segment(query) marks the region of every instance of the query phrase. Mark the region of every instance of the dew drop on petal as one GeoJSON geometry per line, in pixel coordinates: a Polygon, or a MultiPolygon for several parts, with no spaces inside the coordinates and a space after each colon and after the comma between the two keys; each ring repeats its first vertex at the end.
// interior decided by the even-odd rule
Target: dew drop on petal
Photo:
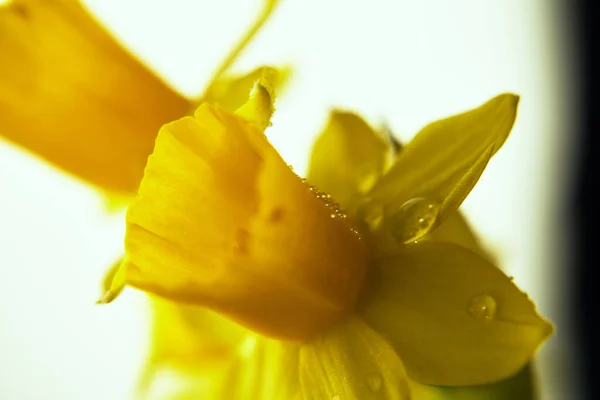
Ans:
{"type": "Polygon", "coordinates": [[[392,236],[399,242],[404,243],[414,242],[429,232],[435,223],[440,210],[440,205],[425,198],[414,198],[404,203],[397,212],[390,217],[390,223],[392,236]]]}
{"type": "Polygon", "coordinates": [[[478,319],[484,319],[489,320],[494,318],[496,312],[497,304],[494,298],[487,294],[482,294],[473,297],[470,301],[468,307],[468,311],[470,315],[478,319]]]}
{"type": "Polygon", "coordinates": [[[373,373],[375,374],[370,375],[367,380],[367,384],[370,390],[374,392],[376,392],[380,391],[383,385],[383,381],[381,375],[377,373],[373,373]]]}

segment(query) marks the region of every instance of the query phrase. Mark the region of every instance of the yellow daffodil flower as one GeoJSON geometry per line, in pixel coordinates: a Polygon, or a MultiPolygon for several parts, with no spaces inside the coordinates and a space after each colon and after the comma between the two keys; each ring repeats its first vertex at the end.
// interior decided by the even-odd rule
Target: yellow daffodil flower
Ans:
{"type": "Polygon", "coordinates": [[[277,1],[267,0],[259,17],[218,69],[204,93],[197,99],[186,99],[172,89],[114,40],[88,13],[78,0],[12,0],[0,7],[0,135],[65,171],[97,187],[116,198],[133,196],[137,190],[148,155],[152,152],[157,131],[165,123],[192,113],[200,102],[206,100],[233,111],[245,102],[249,91],[257,78],[267,74],[276,85],[284,84],[288,71],[263,66],[243,76],[228,75],[229,67],[270,15],[277,1]]]}
{"type": "MultiPolygon", "coordinates": [[[[534,303],[477,249],[474,239],[467,234],[449,241],[435,240],[436,228],[446,221],[462,226],[456,212],[494,154],[507,138],[516,117],[518,97],[507,93],[496,97],[476,109],[427,125],[394,157],[390,155],[393,146],[355,114],[337,111],[315,145],[307,181],[296,176],[262,134],[272,112],[270,90],[258,82],[248,103],[234,113],[204,102],[193,115],[162,126],[138,193],[127,212],[126,255],[112,282],[112,291],[126,284],[180,303],[209,309],[204,327],[217,327],[229,320],[238,325],[234,342],[240,343],[235,357],[213,378],[213,384],[198,390],[197,399],[317,399],[344,400],[420,398],[422,384],[452,386],[477,385],[500,381],[516,374],[532,359],[537,348],[551,334],[553,327],[536,313],[534,303]]],[[[182,398],[194,398],[190,391],[182,398]]]]}

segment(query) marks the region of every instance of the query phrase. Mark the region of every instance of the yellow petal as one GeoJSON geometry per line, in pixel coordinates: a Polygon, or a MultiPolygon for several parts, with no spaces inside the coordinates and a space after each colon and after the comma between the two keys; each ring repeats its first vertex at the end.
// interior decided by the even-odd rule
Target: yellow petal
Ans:
{"type": "Polygon", "coordinates": [[[268,339],[257,336],[247,338],[247,340],[240,349],[239,354],[229,372],[216,392],[206,397],[217,400],[227,399],[236,400],[250,399],[255,400],[273,400],[277,399],[294,400],[301,400],[298,357],[299,345],[294,343],[268,339]]]}
{"type": "Polygon", "coordinates": [[[108,304],[118,297],[126,285],[125,273],[125,269],[121,267],[123,259],[119,259],[108,269],[103,279],[102,286],[103,293],[101,298],[97,302],[97,304],[108,304]]]}
{"type": "Polygon", "coordinates": [[[258,80],[270,93],[281,94],[289,81],[291,74],[291,68],[286,66],[278,68],[267,66],[263,66],[243,75],[224,76],[213,82],[201,100],[233,112],[246,103],[249,94],[258,80]]]}
{"type": "Polygon", "coordinates": [[[401,357],[411,378],[425,384],[463,386],[494,382],[514,375],[530,361],[539,345],[552,333],[553,327],[537,314],[534,304],[501,271],[474,252],[449,243],[423,242],[402,248],[402,252],[376,262],[375,267],[361,314],[373,328],[387,338],[401,357]]]}
{"type": "Polygon", "coordinates": [[[371,400],[380,399],[391,400],[410,399],[410,390],[402,363],[391,346],[359,318],[354,317],[335,326],[335,328],[304,345],[300,348],[300,379],[304,400],[371,400]]]}
{"type": "MultiPolygon", "coordinates": [[[[457,210],[449,215],[444,221],[422,238],[424,240],[430,240],[454,243],[471,250],[475,250],[486,257],[490,257],[487,251],[484,250],[477,235],[468,221],[468,219],[462,212],[457,210]]],[[[384,126],[384,132],[391,146],[394,160],[401,155],[404,145],[396,138],[391,130],[388,126],[384,126]]]]}
{"type": "Polygon", "coordinates": [[[488,261],[502,269],[502,265],[498,265],[497,255],[492,251],[485,247],[469,222],[466,216],[460,210],[452,213],[437,227],[424,236],[419,240],[430,240],[457,244],[465,248],[476,252],[488,261]]]}
{"type": "Polygon", "coordinates": [[[526,367],[514,377],[495,383],[481,385],[462,387],[441,387],[424,385],[411,381],[411,389],[414,399],[423,400],[520,400],[534,400],[539,398],[534,384],[536,377],[531,367],[526,367]]]}
{"type": "Polygon", "coordinates": [[[246,339],[237,349],[237,353],[224,373],[218,368],[217,374],[207,375],[183,375],[183,383],[171,394],[166,398],[174,400],[193,400],[197,399],[208,400],[243,400],[247,399],[258,400],[274,400],[278,399],[293,400],[301,400],[301,392],[299,387],[298,356],[299,345],[294,343],[268,339],[254,335],[249,335],[246,339]],[[204,382],[196,384],[199,380],[204,382]]]}
{"type": "Polygon", "coordinates": [[[368,254],[366,247],[344,218],[336,214],[293,173],[262,134],[240,117],[206,104],[198,109],[195,118],[187,117],[164,126],[159,133],[153,155],[149,159],[138,196],[128,209],[126,240],[126,276],[129,284],[174,300],[204,305],[228,316],[245,326],[269,336],[292,339],[304,339],[352,310],[363,280],[368,254]]]}
{"type": "Polygon", "coordinates": [[[335,110],[331,114],[327,125],[316,141],[312,151],[307,180],[320,189],[329,193],[346,209],[351,211],[358,197],[368,191],[382,174],[384,169],[386,158],[389,154],[390,150],[388,143],[359,116],[350,112],[335,110]]]}
{"type": "Polygon", "coordinates": [[[478,108],[428,125],[419,132],[413,140],[404,147],[396,162],[389,171],[376,185],[368,195],[373,204],[382,207],[385,221],[383,227],[391,231],[391,235],[399,242],[411,242],[424,235],[441,223],[458,208],[479,178],[491,156],[501,147],[510,132],[516,116],[518,97],[511,94],[504,94],[494,98],[478,108]],[[428,207],[414,207],[415,200],[428,207]]]}
{"type": "Polygon", "coordinates": [[[273,102],[274,104],[274,92],[266,86],[267,82],[263,82],[259,79],[255,84],[250,94],[249,99],[243,106],[236,110],[235,114],[243,118],[250,123],[252,123],[259,131],[264,132],[270,124],[271,117],[274,111],[273,102]]]}
{"type": "Polygon", "coordinates": [[[437,241],[454,243],[471,250],[475,250],[483,254],[484,252],[480,242],[466,218],[461,212],[457,211],[449,215],[445,221],[441,223],[438,227],[430,232],[429,235],[423,238],[437,241]]]}
{"type": "Polygon", "coordinates": [[[90,16],[78,1],[14,0],[0,7],[0,129],[0,135],[45,159],[60,168],[92,184],[112,192],[135,193],[143,172],[147,157],[151,153],[157,131],[162,124],[182,116],[190,111],[190,103],[171,89],[114,41],[90,16]]]}
{"type": "Polygon", "coordinates": [[[181,304],[158,298],[152,297],[151,304],[153,322],[150,353],[139,383],[139,393],[146,393],[151,386],[157,373],[164,369],[170,369],[189,375],[194,378],[210,379],[225,374],[237,356],[237,350],[249,332],[225,318],[205,308],[181,304]]]}

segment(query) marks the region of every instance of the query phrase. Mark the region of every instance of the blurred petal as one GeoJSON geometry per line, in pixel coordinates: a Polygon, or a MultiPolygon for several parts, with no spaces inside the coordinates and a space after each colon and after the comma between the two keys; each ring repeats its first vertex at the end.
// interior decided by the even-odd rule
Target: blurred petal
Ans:
{"type": "Polygon", "coordinates": [[[148,156],[152,150],[157,131],[162,124],[180,117],[190,111],[190,103],[171,89],[114,41],[89,15],[77,0],[14,0],[0,8],[0,135],[34,153],[64,170],[110,192],[135,193],[148,156]]]}
{"type": "Polygon", "coordinates": [[[261,400],[273,400],[277,399],[294,400],[301,400],[301,392],[299,387],[298,354],[299,344],[268,339],[254,335],[248,335],[242,343],[237,347],[235,357],[232,357],[230,365],[223,372],[220,368],[212,374],[195,375],[187,375],[188,379],[179,386],[177,391],[165,398],[172,400],[189,400],[193,399],[212,400],[240,400],[244,399],[261,400]]]}
{"type": "MultiPolygon", "coordinates": [[[[206,101],[213,104],[211,100],[227,97],[233,99],[237,97],[234,95],[227,95],[229,88],[226,82],[231,80],[226,77],[230,68],[237,59],[241,53],[248,45],[268,20],[276,8],[280,0],[262,0],[262,6],[260,12],[256,18],[218,67],[204,93],[200,98],[200,102],[206,101]]],[[[245,102],[248,92],[246,91],[245,96],[236,98],[241,102],[237,104],[230,104],[231,108],[227,105],[223,104],[220,106],[230,111],[237,109],[245,102]]],[[[253,77],[247,86],[249,90],[259,77],[253,77]]]]}
{"type": "Polygon", "coordinates": [[[423,242],[404,247],[402,252],[378,261],[368,288],[368,297],[363,302],[361,313],[371,326],[386,337],[400,355],[411,378],[426,384],[457,386],[473,385],[494,382],[514,375],[531,360],[540,344],[552,333],[553,327],[538,315],[532,302],[501,271],[474,252],[449,243],[423,242]]]}
{"type": "Polygon", "coordinates": [[[413,398],[420,400],[523,400],[533,400],[538,399],[537,392],[533,383],[536,379],[531,367],[526,367],[514,377],[496,383],[473,386],[459,387],[443,387],[422,385],[411,380],[411,386],[413,398]]]}
{"type": "Polygon", "coordinates": [[[301,339],[321,329],[352,309],[363,280],[368,254],[366,247],[344,219],[338,216],[291,171],[262,134],[241,118],[206,104],[198,109],[195,118],[185,118],[163,126],[158,136],[154,153],[149,159],[138,196],[129,209],[127,217],[126,252],[126,276],[129,284],[174,300],[204,305],[230,317],[247,327],[269,336],[301,339]]]}
{"type": "Polygon", "coordinates": [[[346,209],[351,211],[354,202],[372,187],[382,174],[385,166],[386,158],[390,152],[389,144],[360,117],[354,113],[337,110],[331,113],[328,124],[315,142],[311,156],[308,175],[308,180],[311,184],[328,193],[346,209]]]}
{"type": "Polygon", "coordinates": [[[491,156],[501,147],[510,132],[516,116],[518,97],[511,94],[504,94],[494,98],[478,108],[455,116],[432,123],[421,130],[412,141],[403,148],[395,164],[368,195],[371,203],[369,207],[380,207],[384,216],[384,228],[392,231],[391,235],[398,241],[405,243],[413,241],[427,233],[441,223],[458,208],[479,178],[491,156]]]}
{"type": "Polygon", "coordinates": [[[225,318],[207,309],[189,305],[184,305],[158,298],[152,298],[153,321],[150,354],[139,384],[140,393],[145,393],[149,388],[157,373],[162,369],[170,368],[177,371],[184,372],[194,378],[212,379],[223,375],[230,366],[237,355],[238,347],[248,335],[248,331],[225,318]]]}
{"type": "Polygon", "coordinates": [[[119,259],[106,272],[102,282],[102,297],[96,302],[99,304],[106,304],[111,302],[118,297],[126,285],[125,274],[125,270],[121,267],[123,259],[119,259]]]}
{"type": "Polygon", "coordinates": [[[239,75],[231,76],[227,75],[220,78],[211,85],[202,100],[208,103],[219,106],[227,110],[232,112],[236,110],[246,103],[250,92],[258,80],[270,91],[280,95],[288,83],[291,75],[291,67],[282,67],[278,68],[267,66],[263,66],[243,75],[239,75]]]}
{"type": "Polygon", "coordinates": [[[382,399],[391,400],[410,399],[410,390],[402,363],[391,346],[381,337],[360,319],[354,317],[337,325],[331,330],[302,346],[300,352],[300,380],[304,400],[369,400],[382,399]]]}
{"type": "Polygon", "coordinates": [[[272,400],[276,399],[295,400],[301,399],[298,364],[298,358],[299,344],[269,339],[257,336],[247,337],[246,341],[241,347],[237,358],[216,393],[212,393],[208,398],[220,399],[233,399],[272,400]]]}

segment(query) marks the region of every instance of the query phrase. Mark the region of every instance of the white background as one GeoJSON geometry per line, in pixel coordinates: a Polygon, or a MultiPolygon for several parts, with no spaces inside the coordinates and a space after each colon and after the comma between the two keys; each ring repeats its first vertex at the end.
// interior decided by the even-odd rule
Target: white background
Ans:
{"type": "MultiPolygon", "coordinates": [[[[496,251],[509,275],[538,303],[540,311],[558,323],[557,335],[545,346],[539,360],[545,399],[575,399],[570,383],[576,371],[571,364],[567,304],[569,226],[561,211],[570,186],[575,150],[572,114],[576,85],[572,64],[576,57],[566,15],[549,0],[344,0],[284,0],[274,17],[236,64],[239,71],[263,63],[290,63],[296,69],[292,85],[280,102],[269,137],[296,171],[304,171],[311,141],[324,123],[328,109],[334,106],[357,110],[374,123],[386,122],[405,141],[427,122],[473,107],[504,91],[521,94],[519,116],[511,137],[493,160],[463,207],[489,246],[496,251]]],[[[0,399],[128,399],[145,349],[148,317],[143,296],[131,290],[111,306],[94,306],[104,268],[120,254],[123,234],[123,214],[106,212],[103,199],[90,189],[4,142],[0,142],[0,399]]],[[[215,67],[258,11],[259,1],[87,0],[88,7],[130,48],[176,88],[189,95],[198,94],[215,67]]]]}

